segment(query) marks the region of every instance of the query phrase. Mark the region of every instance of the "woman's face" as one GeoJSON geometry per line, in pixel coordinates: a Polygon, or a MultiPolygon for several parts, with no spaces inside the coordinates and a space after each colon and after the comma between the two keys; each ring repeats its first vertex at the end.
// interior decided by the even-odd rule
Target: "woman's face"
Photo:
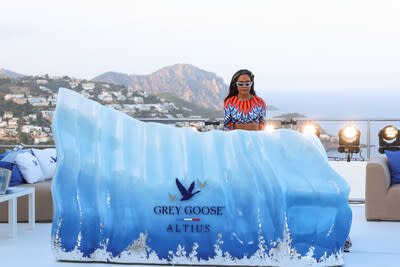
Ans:
{"type": "MultiPolygon", "coordinates": [[[[250,94],[250,92],[251,86],[241,86],[237,85],[238,91],[239,94],[244,95],[250,94]]],[[[237,83],[244,83],[251,82],[251,79],[249,75],[247,74],[243,74],[239,76],[237,80],[237,83]]]]}

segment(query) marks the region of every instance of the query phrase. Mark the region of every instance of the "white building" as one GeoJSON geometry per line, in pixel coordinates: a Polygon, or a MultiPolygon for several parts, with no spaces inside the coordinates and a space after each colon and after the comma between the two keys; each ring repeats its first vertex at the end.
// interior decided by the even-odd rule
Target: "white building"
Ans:
{"type": "Polygon", "coordinates": [[[39,89],[45,92],[52,94],[52,91],[48,88],[44,86],[39,86],[39,89]]]}
{"type": "Polygon", "coordinates": [[[36,83],[39,84],[46,84],[49,82],[46,80],[36,80],[36,83]]]}
{"type": "Polygon", "coordinates": [[[117,99],[119,101],[126,101],[127,99],[127,97],[123,95],[119,95],[117,99]]]}
{"type": "Polygon", "coordinates": [[[42,132],[42,127],[38,126],[30,125],[24,125],[21,127],[21,131],[25,133],[38,133],[42,132]]]}
{"type": "Polygon", "coordinates": [[[5,133],[9,135],[17,135],[17,126],[9,126],[5,128],[5,133]]]}
{"type": "Polygon", "coordinates": [[[107,104],[106,106],[111,108],[116,109],[118,110],[122,108],[121,105],[117,104],[107,104]]]}
{"type": "Polygon", "coordinates": [[[44,110],[46,111],[41,111],[42,117],[46,119],[51,120],[51,119],[53,115],[54,111],[44,110]]]}
{"type": "Polygon", "coordinates": [[[113,92],[112,94],[116,97],[118,101],[125,101],[127,99],[125,95],[124,95],[120,92],[113,92]]]}
{"type": "Polygon", "coordinates": [[[8,111],[6,111],[5,113],[4,111],[3,118],[4,119],[9,119],[13,118],[13,113],[8,111]]]}
{"type": "Polygon", "coordinates": [[[136,108],[140,111],[149,111],[151,110],[151,106],[149,105],[140,104],[136,105],[136,108]]]}
{"type": "Polygon", "coordinates": [[[83,90],[80,92],[81,95],[87,98],[89,98],[93,97],[90,93],[89,91],[83,90]]]}
{"type": "Polygon", "coordinates": [[[9,101],[9,100],[18,99],[24,99],[24,95],[22,94],[8,94],[4,96],[4,100],[9,101]]]}
{"type": "Polygon", "coordinates": [[[47,106],[48,104],[48,102],[46,98],[34,97],[28,97],[28,101],[31,105],[36,106],[47,106]]]}
{"type": "Polygon", "coordinates": [[[47,136],[37,136],[35,137],[34,138],[34,144],[44,143],[49,141],[51,139],[47,136]]]}
{"type": "Polygon", "coordinates": [[[144,102],[143,97],[133,97],[133,101],[137,104],[143,104],[144,102]]]}
{"type": "Polygon", "coordinates": [[[82,86],[83,89],[86,90],[93,90],[95,87],[95,83],[83,83],[82,86]]]}
{"type": "Polygon", "coordinates": [[[29,118],[33,120],[34,121],[38,120],[37,119],[37,115],[35,114],[29,114],[29,118]]]}
{"type": "Polygon", "coordinates": [[[77,87],[80,83],[81,82],[74,81],[70,81],[69,84],[71,88],[72,89],[77,87]]]}
{"type": "Polygon", "coordinates": [[[54,98],[50,98],[47,100],[48,104],[49,104],[53,106],[55,106],[57,101],[58,100],[54,98]]]}
{"type": "Polygon", "coordinates": [[[105,102],[112,102],[113,100],[112,95],[108,92],[102,92],[102,93],[98,95],[98,99],[99,99],[105,102]]]}
{"type": "Polygon", "coordinates": [[[25,133],[29,133],[30,131],[30,127],[32,127],[32,125],[23,125],[21,128],[21,132],[25,133]]]}
{"type": "Polygon", "coordinates": [[[8,121],[8,125],[9,127],[13,127],[18,126],[18,118],[14,118],[12,119],[11,119],[8,121]]]}
{"type": "Polygon", "coordinates": [[[137,105],[133,104],[125,104],[124,103],[123,108],[129,110],[134,110],[137,105]]]}
{"type": "Polygon", "coordinates": [[[163,108],[170,111],[171,110],[176,110],[178,109],[175,105],[174,103],[163,103],[162,106],[163,108]]]}
{"type": "Polygon", "coordinates": [[[145,97],[148,97],[148,94],[144,91],[137,91],[138,93],[139,94],[145,97]]]}

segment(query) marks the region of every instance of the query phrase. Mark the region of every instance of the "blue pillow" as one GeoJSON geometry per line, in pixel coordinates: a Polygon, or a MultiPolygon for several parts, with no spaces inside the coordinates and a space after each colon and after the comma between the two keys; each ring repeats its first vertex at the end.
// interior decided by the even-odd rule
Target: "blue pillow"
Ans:
{"type": "Polygon", "coordinates": [[[14,186],[25,183],[20,172],[17,166],[18,165],[14,165],[13,167],[12,174],[10,182],[10,186],[14,186]]]}
{"type": "Polygon", "coordinates": [[[0,163],[0,167],[4,167],[3,166],[7,168],[7,166],[11,166],[12,168],[12,173],[10,182],[9,186],[15,186],[24,183],[23,179],[19,170],[16,165],[8,162],[5,162],[1,161],[2,158],[6,156],[9,152],[9,151],[6,152],[0,155],[0,163]]]}
{"type": "Polygon", "coordinates": [[[389,162],[389,166],[391,177],[391,184],[396,184],[400,183],[400,151],[393,151],[385,150],[385,152],[389,162]]]}
{"type": "Polygon", "coordinates": [[[15,164],[9,162],[5,162],[0,160],[0,168],[9,169],[7,170],[11,170],[13,169],[13,165],[15,164]]]}

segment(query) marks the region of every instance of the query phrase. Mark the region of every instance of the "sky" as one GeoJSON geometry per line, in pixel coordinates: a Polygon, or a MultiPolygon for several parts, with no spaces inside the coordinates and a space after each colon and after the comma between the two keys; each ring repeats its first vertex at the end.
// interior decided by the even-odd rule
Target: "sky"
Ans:
{"type": "Polygon", "coordinates": [[[324,96],[343,93],[376,95],[381,92],[397,92],[400,86],[400,0],[334,0],[330,1],[316,0],[251,0],[247,1],[227,0],[163,0],[97,1],[7,0],[0,5],[0,67],[28,75],[47,73],[51,75],[67,75],[81,78],[90,79],[107,71],[115,71],[130,74],[149,74],[163,67],[179,63],[187,63],[215,73],[228,84],[234,72],[242,68],[249,68],[255,75],[256,91],[262,96],[274,98],[274,94],[303,93],[314,93],[324,96]]]}

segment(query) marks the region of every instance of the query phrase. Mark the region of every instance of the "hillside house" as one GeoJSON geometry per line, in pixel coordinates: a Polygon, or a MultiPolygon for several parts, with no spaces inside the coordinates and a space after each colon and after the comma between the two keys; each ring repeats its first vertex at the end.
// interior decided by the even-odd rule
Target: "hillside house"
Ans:
{"type": "Polygon", "coordinates": [[[6,111],[5,113],[4,111],[3,118],[4,119],[12,119],[13,117],[13,113],[8,111],[6,111]]]}
{"type": "Polygon", "coordinates": [[[91,83],[91,82],[89,83],[84,83],[82,84],[82,88],[85,90],[91,90],[95,89],[95,83],[91,83]]]}

